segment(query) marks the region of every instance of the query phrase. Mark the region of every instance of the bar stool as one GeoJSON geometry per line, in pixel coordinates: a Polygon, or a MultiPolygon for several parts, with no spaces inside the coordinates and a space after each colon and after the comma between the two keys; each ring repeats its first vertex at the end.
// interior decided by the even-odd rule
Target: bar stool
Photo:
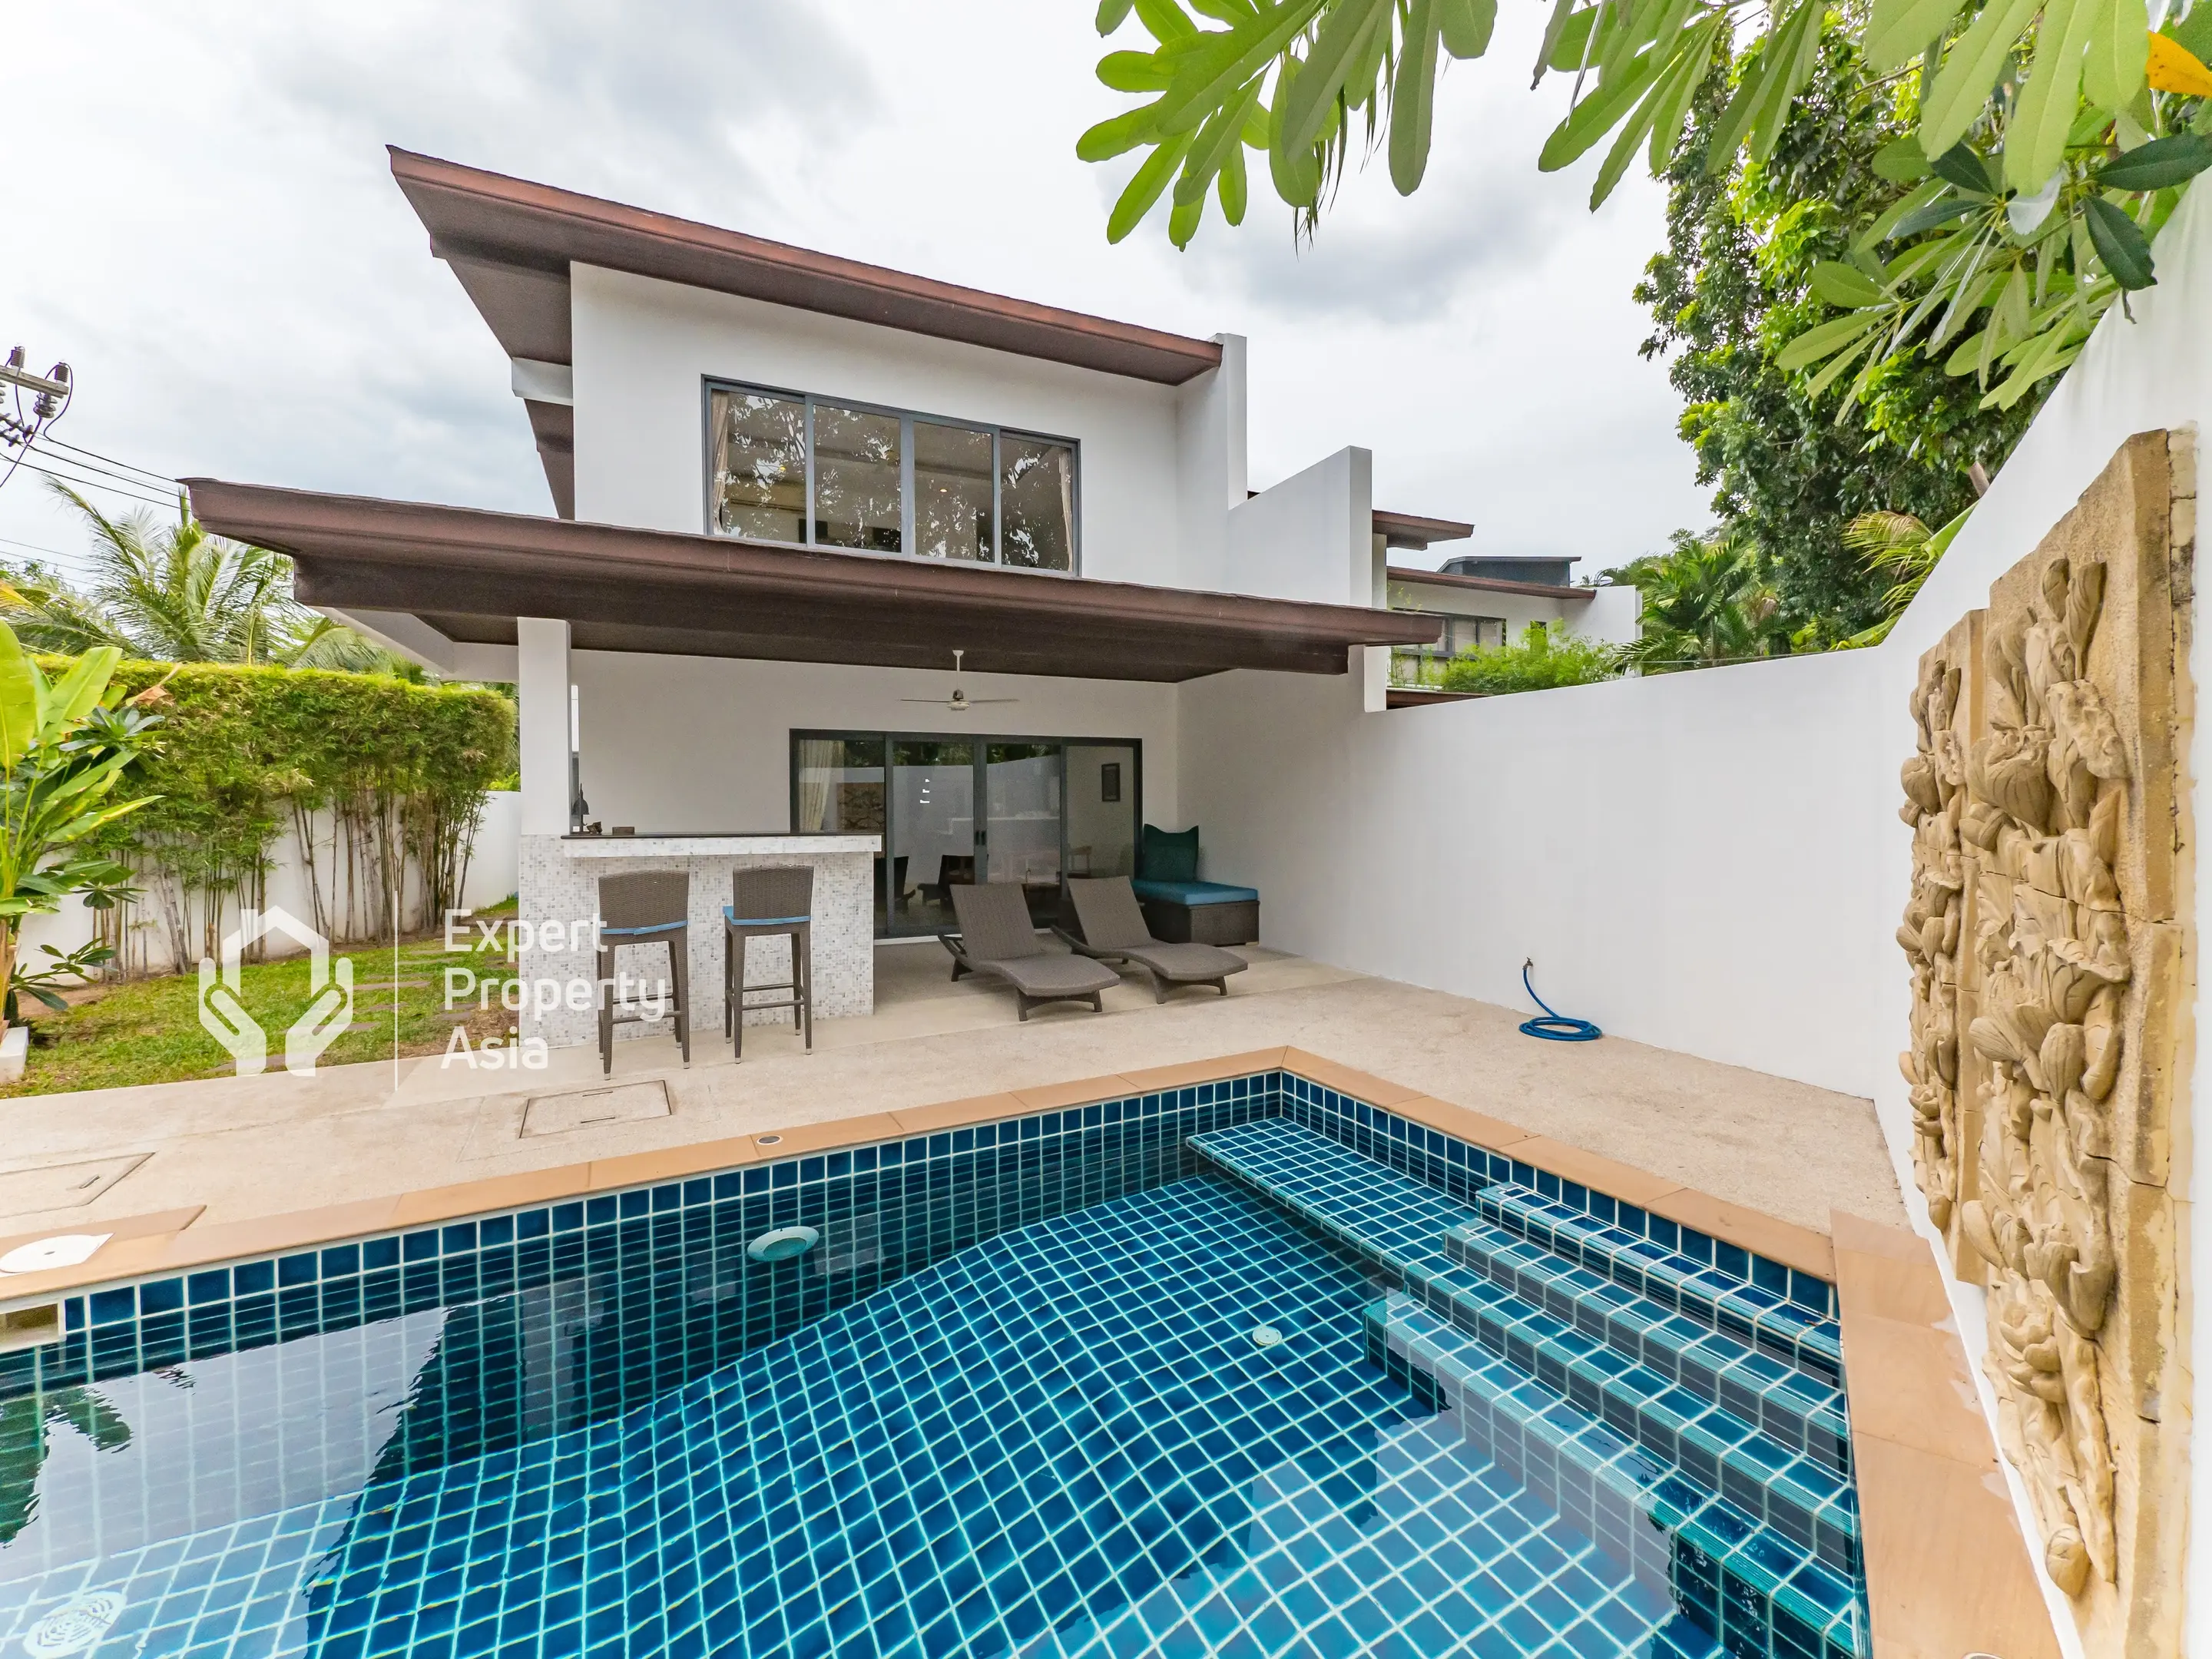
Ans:
{"type": "Polygon", "coordinates": [[[807,866],[743,869],[733,872],[732,903],[725,908],[725,1019],[731,1034],[735,1058],[742,1059],[743,1018],[746,1012],[788,1007],[793,1011],[794,1028],[803,1030],[805,1048],[811,1053],[813,1025],[811,965],[811,915],[813,868],[807,866]],[[750,939],[786,935],[791,941],[792,978],[787,981],[751,986],[746,981],[746,946],[750,939]],[[748,993],[788,991],[790,996],[763,1002],[747,1002],[748,993]]]}
{"type": "Polygon", "coordinates": [[[601,877],[599,885],[599,920],[597,957],[599,1032],[604,1074],[611,1074],[614,1024],[651,1020],[660,1016],[640,1012],[617,1013],[614,1003],[616,952],[622,944],[666,944],[670,949],[673,1021],[685,1064],[690,1060],[688,1006],[689,933],[689,877],[681,871],[629,873],[601,877]]]}

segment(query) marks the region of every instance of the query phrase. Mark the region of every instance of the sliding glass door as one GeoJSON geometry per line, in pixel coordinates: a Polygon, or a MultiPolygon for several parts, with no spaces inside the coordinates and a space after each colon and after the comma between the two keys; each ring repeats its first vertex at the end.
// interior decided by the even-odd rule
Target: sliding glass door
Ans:
{"type": "Polygon", "coordinates": [[[1056,738],[986,738],[931,733],[793,732],[792,741],[792,822],[801,833],[881,833],[885,850],[876,860],[876,926],[879,936],[926,934],[955,928],[951,889],[978,879],[1020,884],[1034,921],[1042,927],[1060,919],[1066,877],[1133,873],[1139,813],[1140,746],[1137,742],[1056,738]]]}

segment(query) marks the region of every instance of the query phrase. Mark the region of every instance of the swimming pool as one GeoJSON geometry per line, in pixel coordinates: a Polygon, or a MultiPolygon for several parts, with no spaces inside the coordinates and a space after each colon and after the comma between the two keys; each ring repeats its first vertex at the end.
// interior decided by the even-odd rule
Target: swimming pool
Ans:
{"type": "Polygon", "coordinates": [[[1864,1650],[1855,1527],[1826,1285],[1278,1072],[347,1244],[71,1298],[64,1342],[0,1364],[0,1654],[1736,1654],[1841,1659],[1864,1650]],[[794,1261],[756,1262],[745,1243],[780,1226],[813,1227],[820,1242],[794,1261]]]}

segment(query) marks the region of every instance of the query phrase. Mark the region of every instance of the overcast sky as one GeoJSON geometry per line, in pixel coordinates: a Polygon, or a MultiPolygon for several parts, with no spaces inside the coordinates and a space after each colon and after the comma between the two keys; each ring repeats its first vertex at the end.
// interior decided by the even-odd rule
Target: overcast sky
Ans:
{"type": "MultiPolygon", "coordinates": [[[[1592,573],[1707,520],[1663,368],[1636,356],[1649,320],[1627,296],[1662,234],[1661,192],[1633,177],[1595,216],[1584,208],[1592,163],[1547,177],[1533,159],[1566,88],[1526,89],[1544,6],[1510,0],[1491,57],[1445,74],[1427,183],[1413,199],[1395,195],[1382,156],[1350,175],[1316,246],[1299,251],[1261,174],[1242,230],[1210,220],[1188,253],[1170,248],[1158,215],[1117,248],[1103,242],[1105,214],[1133,161],[1098,168],[1073,159],[1076,135],[1129,101],[1097,86],[1088,0],[849,0],[804,6],[735,0],[377,0],[377,4],[14,1],[8,26],[15,98],[12,164],[0,175],[0,349],[21,342],[36,368],[68,359],[81,388],[56,437],[153,470],[542,513],[551,505],[502,356],[389,178],[386,143],[933,276],[1199,336],[1236,331],[1250,339],[1251,471],[1262,487],[1349,443],[1373,449],[1377,505],[1474,521],[1474,541],[1434,550],[1579,553],[1592,573]]],[[[0,554],[76,550],[82,538],[26,470],[0,492],[0,554]]]]}

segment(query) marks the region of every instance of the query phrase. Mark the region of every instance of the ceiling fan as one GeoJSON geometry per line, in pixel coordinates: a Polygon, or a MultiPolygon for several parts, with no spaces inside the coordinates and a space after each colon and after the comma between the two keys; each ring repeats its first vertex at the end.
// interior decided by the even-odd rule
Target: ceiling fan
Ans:
{"type": "Polygon", "coordinates": [[[953,654],[955,659],[954,684],[950,698],[902,698],[902,702],[912,703],[926,703],[943,706],[953,714],[963,714],[974,708],[983,705],[1012,703],[1019,700],[1009,697],[988,698],[969,698],[958,684],[964,649],[955,649],[953,654]]]}

